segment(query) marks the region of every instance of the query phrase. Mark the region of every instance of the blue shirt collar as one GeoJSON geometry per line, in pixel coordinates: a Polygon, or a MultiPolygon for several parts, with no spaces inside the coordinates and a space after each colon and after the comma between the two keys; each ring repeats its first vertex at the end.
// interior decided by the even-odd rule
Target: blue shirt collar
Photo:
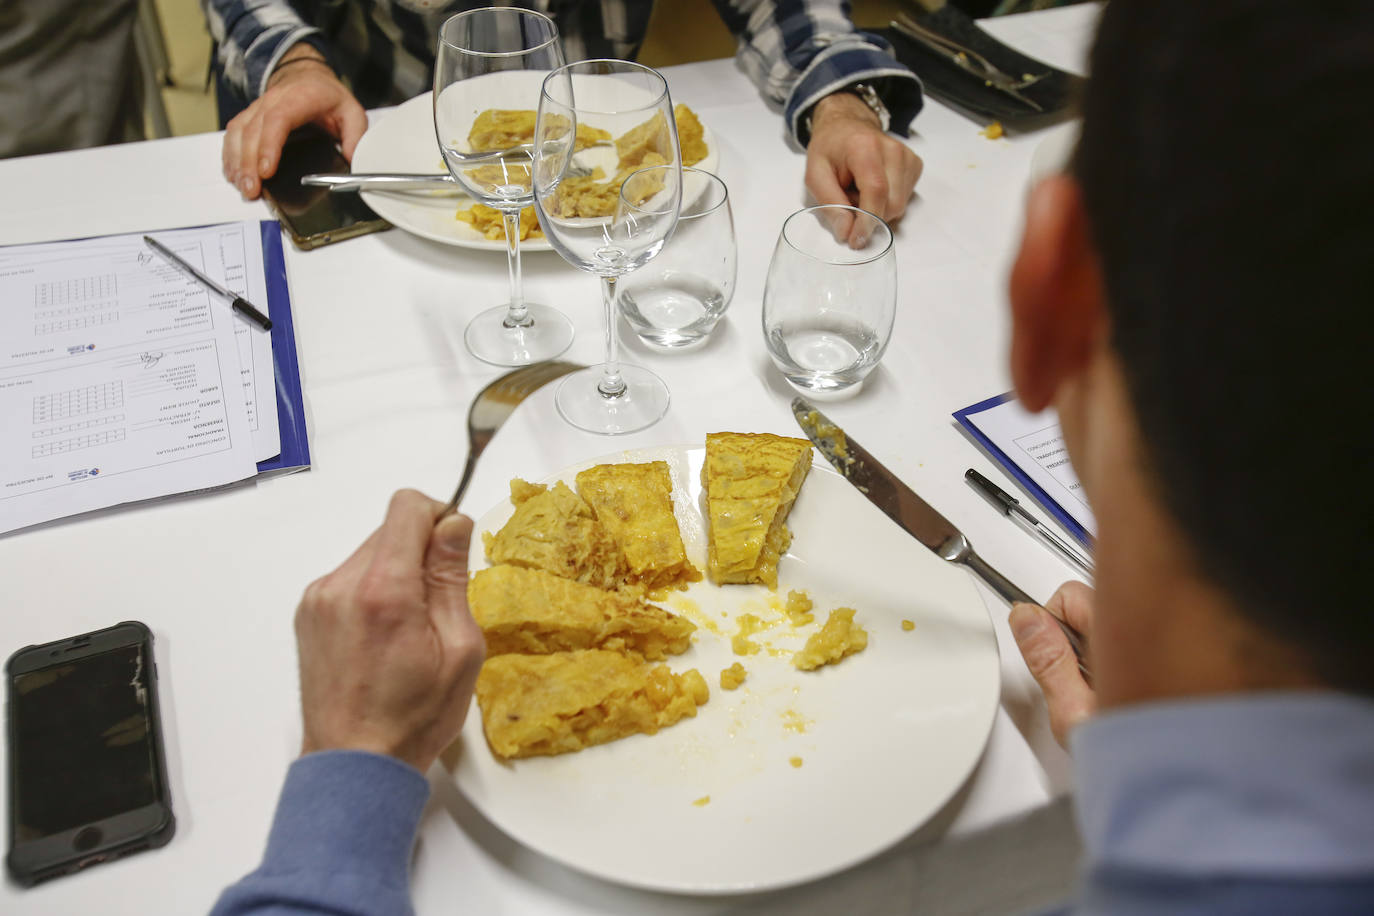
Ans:
{"type": "Polygon", "coordinates": [[[1075,731],[1071,740],[1076,771],[1078,818],[1090,866],[1120,866],[1202,875],[1263,873],[1277,876],[1310,877],[1374,873],[1374,701],[1332,692],[1276,692],[1127,707],[1100,714],[1075,731]]]}

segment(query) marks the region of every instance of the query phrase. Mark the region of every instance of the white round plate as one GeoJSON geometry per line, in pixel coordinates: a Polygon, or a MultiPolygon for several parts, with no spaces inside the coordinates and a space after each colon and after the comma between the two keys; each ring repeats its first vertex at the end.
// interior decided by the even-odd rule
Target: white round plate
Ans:
{"type": "MultiPolygon", "coordinates": [[[[489,751],[475,702],[466,722],[453,777],[471,803],[512,838],[560,862],[609,881],[669,892],[716,894],[762,890],[797,884],[845,869],[895,844],[931,818],[958,791],[981,757],[999,700],[999,663],[995,635],[984,604],[965,572],[939,559],[899,528],[818,458],[791,513],[792,547],[780,564],[779,596],[804,588],[815,602],[816,623],[793,630],[785,621],[754,637],[764,651],[740,658],[729,646],[741,612],[776,619],[763,586],[714,586],[703,580],[657,604],[698,623],[692,649],[667,661],[674,671],[698,668],[712,692],[696,716],[649,736],[640,735],[566,755],[501,762],[489,751]],[[812,673],[795,670],[789,656],[836,606],[851,606],[870,637],[866,650],[812,673]],[[745,684],[733,692],[719,688],[719,672],[736,661],[749,671],[745,684]]],[[[700,477],[704,448],[664,447],[619,453],[570,467],[546,479],[574,484],[575,472],[598,463],[665,460],[673,471],[675,507],[690,560],[704,571],[706,546],[700,477]]],[[[475,533],[498,530],[514,511],[507,501],[480,518],[475,533]]],[[[488,565],[477,536],[469,563],[474,571],[488,565]]]]}
{"type": "MultiPolygon", "coordinates": [[[[364,133],[355,150],[351,170],[357,173],[372,172],[445,173],[446,169],[439,150],[434,127],[432,93],[428,92],[405,102],[383,115],[364,133]]],[[[378,214],[396,226],[419,236],[445,244],[505,253],[505,241],[488,239],[470,226],[454,218],[458,209],[470,205],[470,198],[458,191],[371,191],[360,192],[366,203],[378,214]]],[[[694,167],[714,172],[719,162],[718,146],[709,128],[704,128],[704,137],[708,150],[706,158],[694,167]]],[[[549,241],[541,238],[522,241],[521,251],[552,251],[549,241]]],[[[506,103],[493,100],[492,107],[534,108],[528,99],[506,103]]],[[[534,102],[539,98],[535,88],[534,102]]]]}

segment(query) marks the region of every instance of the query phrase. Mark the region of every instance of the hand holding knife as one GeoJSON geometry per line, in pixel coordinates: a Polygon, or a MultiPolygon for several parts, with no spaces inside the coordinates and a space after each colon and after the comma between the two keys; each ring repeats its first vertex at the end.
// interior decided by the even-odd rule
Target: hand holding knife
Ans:
{"type": "MultiPolygon", "coordinates": [[[[942,559],[967,566],[1009,603],[1028,603],[1044,607],[979,557],[966,537],[936,510],[917,495],[853,439],[805,400],[799,397],[790,404],[800,428],[834,468],[892,520],[942,559]]],[[[1080,672],[1091,681],[1091,674],[1086,663],[1086,645],[1080,633],[1056,615],[1055,620],[1077,655],[1080,672]]]]}

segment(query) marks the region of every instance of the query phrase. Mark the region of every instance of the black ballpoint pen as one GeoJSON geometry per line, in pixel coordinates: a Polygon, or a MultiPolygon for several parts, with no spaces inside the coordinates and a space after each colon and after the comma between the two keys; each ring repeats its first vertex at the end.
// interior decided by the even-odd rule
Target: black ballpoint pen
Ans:
{"type": "Polygon", "coordinates": [[[1092,560],[1067,543],[1051,529],[1020,506],[1020,502],[973,468],[966,470],[965,478],[992,500],[1003,513],[1042,541],[1089,577],[1093,575],[1092,560]]]}
{"type": "Polygon", "coordinates": [[[233,309],[249,318],[265,330],[270,330],[273,324],[268,317],[246,300],[207,277],[190,264],[151,237],[144,235],[143,239],[147,245],[204,287],[229,301],[233,309]]]}

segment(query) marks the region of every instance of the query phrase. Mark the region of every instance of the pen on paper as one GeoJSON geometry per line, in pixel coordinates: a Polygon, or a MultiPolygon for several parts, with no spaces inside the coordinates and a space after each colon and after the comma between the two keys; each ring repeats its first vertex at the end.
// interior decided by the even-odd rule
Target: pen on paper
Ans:
{"type": "Polygon", "coordinates": [[[144,235],[143,240],[151,248],[206,289],[221,296],[230,303],[233,310],[247,317],[265,330],[271,330],[272,321],[244,298],[239,296],[212,280],[169,249],[149,236],[144,235]]]}
{"type": "Polygon", "coordinates": [[[1060,537],[1049,527],[1019,505],[1019,501],[974,469],[966,470],[965,478],[991,500],[1005,515],[1045,544],[1090,578],[1093,574],[1092,560],[1060,537]]]}

